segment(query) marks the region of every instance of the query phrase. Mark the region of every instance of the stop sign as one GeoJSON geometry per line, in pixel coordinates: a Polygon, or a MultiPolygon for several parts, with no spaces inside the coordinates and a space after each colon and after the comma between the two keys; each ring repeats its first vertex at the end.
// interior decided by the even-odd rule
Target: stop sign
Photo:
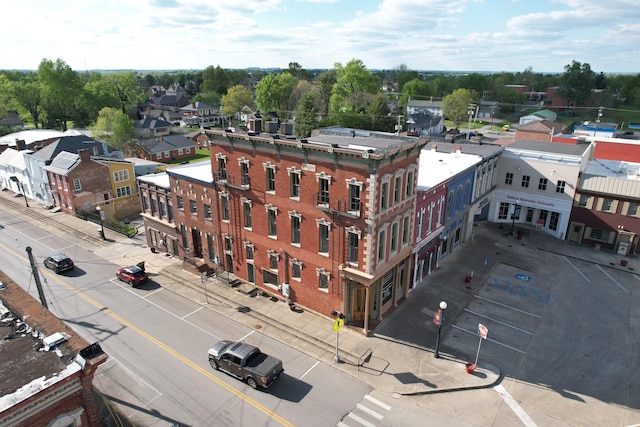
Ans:
{"type": "Polygon", "coordinates": [[[483,339],[486,339],[487,337],[488,332],[488,328],[484,325],[483,324],[479,324],[478,327],[478,331],[480,335],[483,339]]]}

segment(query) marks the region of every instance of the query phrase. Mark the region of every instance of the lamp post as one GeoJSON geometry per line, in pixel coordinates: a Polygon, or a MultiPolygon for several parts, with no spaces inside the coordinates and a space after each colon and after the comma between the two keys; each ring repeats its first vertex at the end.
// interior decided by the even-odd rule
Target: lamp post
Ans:
{"type": "Polygon", "coordinates": [[[105,236],[104,231],[102,213],[101,208],[100,206],[96,206],[96,210],[98,213],[100,225],[99,233],[102,240],[105,240],[105,236]]]}
{"type": "Polygon", "coordinates": [[[441,301],[439,305],[440,308],[439,312],[438,327],[436,344],[434,356],[435,358],[439,358],[439,351],[441,332],[441,327],[444,320],[444,313],[447,307],[447,303],[445,301],[441,301]]]}
{"type": "Polygon", "coordinates": [[[515,222],[516,212],[520,211],[519,210],[519,204],[520,202],[518,198],[514,206],[514,210],[512,214],[512,226],[511,228],[510,235],[513,235],[515,222]]]}
{"type": "Polygon", "coordinates": [[[469,104],[468,109],[468,127],[467,138],[465,139],[469,140],[470,138],[470,131],[471,133],[470,126],[472,117],[474,112],[475,106],[475,104],[469,104]]]}

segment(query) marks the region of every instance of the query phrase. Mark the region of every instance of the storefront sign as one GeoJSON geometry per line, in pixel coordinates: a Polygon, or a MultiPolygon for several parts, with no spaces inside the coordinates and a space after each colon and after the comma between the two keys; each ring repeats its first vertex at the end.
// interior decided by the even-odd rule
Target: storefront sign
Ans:
{"type": "Polygon", "coordinates": [[[386,304],[392,298],[393,290],[393,270],[391,270],[383,277],[382,292],[382,305],[386,304]]]}

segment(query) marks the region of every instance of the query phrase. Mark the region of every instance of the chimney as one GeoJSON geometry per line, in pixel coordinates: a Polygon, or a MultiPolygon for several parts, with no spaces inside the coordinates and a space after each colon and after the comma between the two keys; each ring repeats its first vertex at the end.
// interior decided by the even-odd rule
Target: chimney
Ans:
{"type": "Polygon", "coordinates": [[[432,144],[431,149],[432,152],[436,152],[437,150],[437,144],[432,144]]]}
{"type": "Polygon", "coordinates": [[[15,143],[17,152],[18,151],[22,151],[26,149],[26,144],[25,140],[17,139],[16,137],[15,143]]]}
{"type": "Polygon", "coordinates": [[[461,146],[457,146],[456,149],[455,153],[456,157],[460,157],[459,156],[461,153],[461,146]]]}
{"type": "Polygon", "coordinates": [[[90,154],[88,149],[80,149],[79,151],[78,149],[78,154],[80,157],[81,162],[87,162],[91,160],[90,154]]]}

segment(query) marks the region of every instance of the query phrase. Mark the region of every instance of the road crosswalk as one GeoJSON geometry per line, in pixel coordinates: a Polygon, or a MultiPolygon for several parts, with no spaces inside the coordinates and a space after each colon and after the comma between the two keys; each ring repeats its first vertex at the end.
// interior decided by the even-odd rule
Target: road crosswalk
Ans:
{"type": "Polygon", "coordinates": [[[356,407],[343,418],[337,425],[339,427],[380,427],[385,425],[383,421],[384,417],[391,410],[391,406],[367,394],[364,397],[361,403],[356,404],[356,407]]]}

